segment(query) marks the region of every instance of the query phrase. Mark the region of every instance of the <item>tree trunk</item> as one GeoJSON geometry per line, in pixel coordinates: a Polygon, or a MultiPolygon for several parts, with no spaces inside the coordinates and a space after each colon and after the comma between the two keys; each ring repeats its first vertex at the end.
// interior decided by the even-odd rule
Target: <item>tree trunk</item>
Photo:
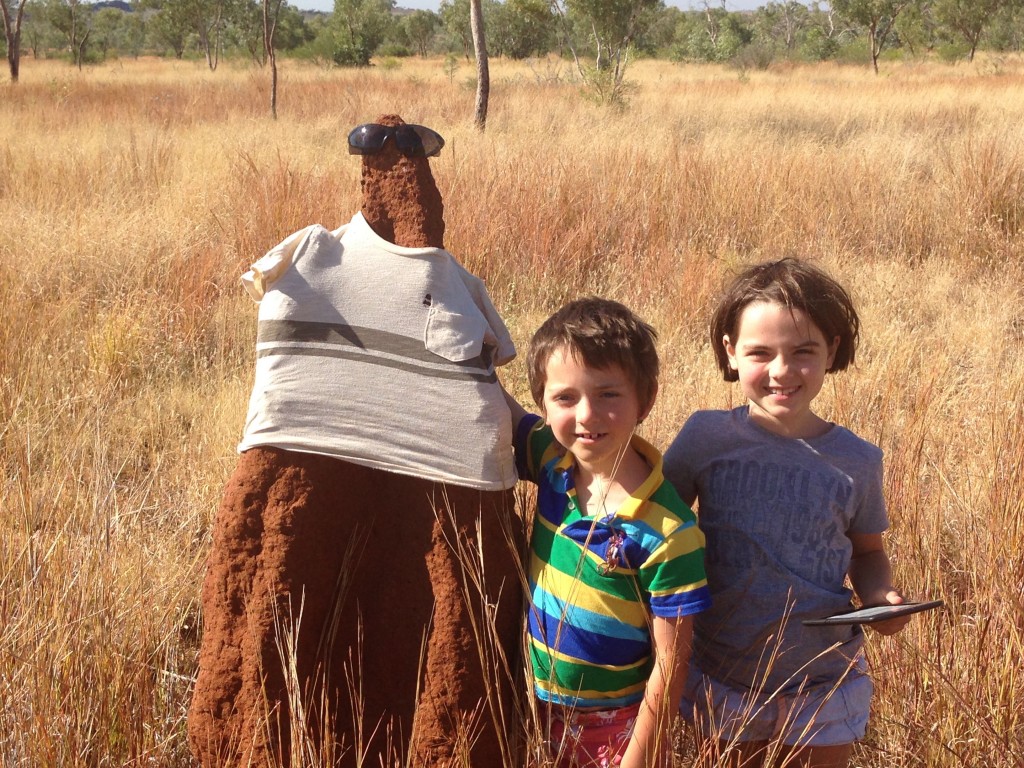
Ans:
{"type": "Polygon", "coordinates": [[[485,37],[484,24],[481,5],[481,0],[470,0],[471,24],[477,67],[477,84],[474,123],[478,130],[483,131],[486,125],[489,95],[489,68],[485,37]]]}
{"type": "Polygon", "coordinates": [[[277,120],[277,96],[278,74],[276,63],[276,53],[274,47],[274,38],[279,17],[282,0],[263,0],[263,17],[264,51],[266,58],[270,61],[271,75],[271,114],[273,119],[277,120]]]}
{"type": "Polygon", "coordinates": [[[91,33],[91,29],[89,29],[82,38],[76,49],[76,54],[77,66],[80,71],[82,70],[84,57],[88,39],[91,33]]]}
{"type": "Polygon", "coordinates": [[[878,36],[878,21],[874,20],[869,26],[870,44],[870,50],[873,68],[875,76],[879,74],[878,60],[881,50],[881,43],[878,36]]]}
{"type": "Polygon", "coordinates": [[[19,5],[16,16],[12,19],[8,0],[0,0],[0,9],[3,15],[9,70],[12,83],[18,83],[20,68],[20,47],[22,22],[25,5],[24,0],[19,5]]]}
{"type": "MultiPolygon", "coordinates": [[[[20,68],[20,27],[13,36],[8,35],[7,42],[7,56],[11,81],[14,83],[18,83],[20,68]]],[[[19,28],[20,26],[20,16],[19,18],[19,28]]]]}
{"type": "Polygon", "coordinates": [[[277,120],[277,95],[278,73],[276,63],[276,56],[272,52],[269,57],[271,68],[271,109],[272,119],[277,120]]]}
{"type": "Polygon", "coordinates": [[[981,33],[980,29],[976,34],[968,35],[967,39],[969,44],[969,50],[968,61],[973,63],[977,48],[980,42],[981,33]]]}

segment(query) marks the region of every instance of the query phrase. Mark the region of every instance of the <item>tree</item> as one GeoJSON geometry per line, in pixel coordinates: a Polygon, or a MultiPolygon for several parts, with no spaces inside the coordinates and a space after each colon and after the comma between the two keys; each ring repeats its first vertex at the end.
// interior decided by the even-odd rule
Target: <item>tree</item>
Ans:
{"type": "Polygon", "coordinates": [[[410,43],[421,57],[428,55],[430,45],[440,21],[439,17],[434,13],[428,10],[417,10],[403,18],[403,24],[410,43]]]}
{"type": "Polygon", "coordinates": [[[908,5],[900,14],[893,27],[894,33],[898,38],[901,45],[906,47],[912,55],[917,56],[919,51],[932,51],[945,40],[946,34],[940,27],[934,15],[932,3],[927,2],[908,5]]]}
{"type": "Polygon", "coordinates": [[[987,28],[985,39],[986,45],[997,51],[1012,51],[1019,52],[1024,49],[1024,0],[1009,0],[997,13],[987,28]]]}
{"type": "Polygon", "coordinates": [[[547,0],[508,0],[504,3],[484,0],[482,7],[487,21],[488,49],[491,55],[506,56],[515,59],[523,59],[533,55],[543,54],[550,50],[553,42],[552,30],[554,18],[547,0]]]}
{"type": "Polygon", "coordinates": [[[861,25],[868,30],[872,64],[875,74],[878,74],[878,58],[900,12],[915,0],[832,0],[831,5],[841,16],[850,21],[861,25]]]}
{"type": "Polygon", "coordinates": [[[470,13],[470,0],[442,0],[439,8],[439,12],[445,28],[450,36],[461,43],[464,55],[467,61],[470,57],[470,51],[472,43],[472,35],[470,13]]]}
{"type": "Polygon", "coordinates": [[[109,7],[105,7],[93,12],[92,29],[92,37],[94,48],[99,50],[101,58],[105,59],[111,49],[120,50],[126,47],[126,31],[125,17],[130,15],[120,9],[109,7]]]}
{"type": "Polygon", "coordinates": [[[244,49],[256,64],[262,68],[267,62],[267,55],[265,46],[264,13],[263,7],[265,0],[244,0],[234,15],[233,22],[227,31],[227,44],[229,48],[233,46],[244,49]]]}
{"type": "Polygon", "coordinates": [[[143,50],[146,36],[146,25],[141,12],[123,13],[119,35],[119,45],[121,50],[137,58],[143,50]]]}
{"type": "Polygon", "coordinates": [[[79,0],[47,0],[46,9],[46,14],[51,24],[62,36],[72,57],[73,62],[81,69],[83,62],[86,46],[91,33],[91,9],[79,0]]]}
{"type": "Polygon", "coordinates": [[[622,97],[624,76],[628,65],[630,47],[634,40],[653,19],[645,11],[663,6],[662,0],[551,0],[555,11],[562,22],[564,33],[578,71],[584,82],[593,89],[600,100],[608,103],[619,102],[622,97]],[[593,53],[594,65],[585,65],[580,56],[588,43],[593,53]]]}
{"type": "Polygon", "coordinates": [[[796,0],[785,0],[781,2],[769,2],[755,13],[755,29],[760,38],[770,42],[772,48],[779,48],[792,53],[796,48],[802,33],[809,23],[810,12],[807,6],[796,0]]]}
{"type": "Polygon", "coordinates": [[[183,50],[185,40],[189,33],[195,33],[210,70],[216,70],[223,47],[225,33],[228,25],[236,16],[244,11],[245,0],[145,0],[156,4],[159,9],[161,36],[165,37],[165,42],[171,42],[176,54],[180,57],[179,50],[183,50]]]}
{"type": "Polygon", "coordinates": [[[334,64],[341,66],[367,66],[374,52],[386,38],[390,29],[395,23],[393,19],[394,0],[335,0],[334,11],[328,26],[322,30],[317,42],[320,49],[327,49],[326,54],[334,64]]]}
{"type": "Polygon", "coordinates": [[[724,62],[733,59],[745,45],[749,44],[753,38],[753,31],[745,26],[742,15],[727,12],[724,8],[713,8],[706,2],[703,12],[691,12],[683,15],[677,24],[675,37],[676,43],[673,55],[675,59],[715,62],[724,62]]]}
{"type": "MultiPolygon", "coordinates": [[[[245,0],[235,7],[226,31],[226,47],[236,46],[245,50],[256,64],[263,68],[269,59],[265,43],[264,16],[264,0],[245,0]]],[[[274,49],[279,52],[295,49],[312,38],[310,29],[299,10],[284,2],[275,10],[273,3],[270,8],[274,30],[273,41],[274,49]]]]}
{"type": "Polygon", "coordinates": [[[45,57],[47,50],[57,48],[62,45],[63,37],[61,33],[53,27],[48,16],[43,0],[29,0],[25,3],[26,7],[22,29],[22,41],[27,44],[35,59],[40,59],[45,57]]]}
{"type": "Polygon", "coordinates": [[[210,70],[215,71],[218,65],[222,46],[222,38],[226,22],[225,16],[230,0],[174,0],[183,2],[186,16],[192,19],[192,28],[198,35],[200,44],[210,70]]]}
{"type": "Polygon", "coordinates": [[[273,120],[277,120],[277,95],[278,75],[276,63],[276,52],[274,46],[274,38],[283,0],[263,0],[262,8],[263,14],[264,49],[271,66],[271,112],[273,120]]]}
{"type": "Polygon", "coordinates": [[[649,10],[650,20],[644,24],[645,28],[637,37],[635,41],[636,48],[648,55],[663,58],[672,46],[678,24],[684,13],[676,6],[661,6],[649,10]]]}
{"type": "Polygon", "coordinates": [[[20,67],[20,49],[22,25],[26,0],[0,0],[0,8],[3,16],[7,56],[11,81],[15,83],[18,82],[20,67]]]}
{"type": "Polygon", "coordinates": [[[147,34],[153,46],[162,49],[170,49],[178,60],[182,58],[186,47],[190,28],[190,21],[186,14],[186,9],[183,3],[166,3],[155,12],[147,25],[147,34]]]}
{"type": "Polygon", "coordinates": [[[940,23],[952,29],[966,41],[969,49],[968,60],[972,62],[984,31],[993,16],[1006,4],[1006,0],[935,0],[934,9],[936,17],[940,23]]]}
{"type": "Polygon", "coordinates": [[[812,61],[823,61],[833,58],[838,51],[840,38],[844,31],[840,28],[835,10],[829,6],[822,8],[819,2],[812,2],[809,9],[807,30],[799,47],[801,56],[812,61]]]}
{"type": "Polygon", "coordinates": [[[553,41],[553,31],[555,18],[549,0],[507,0],[506,5],[508,12],[512,34],[509,55],[518,58],[547,53],[551,48],[553,41]]]}
{"type": "Polygon", "coordinates": [[[481,131],[485,130],[489,96],[489,66],[486,46],[484,22],[481,5],[481,0],[470,0],[470,8],[471,26],[477,69],[477,84],[474,117],[474,126],[481,131]]]}

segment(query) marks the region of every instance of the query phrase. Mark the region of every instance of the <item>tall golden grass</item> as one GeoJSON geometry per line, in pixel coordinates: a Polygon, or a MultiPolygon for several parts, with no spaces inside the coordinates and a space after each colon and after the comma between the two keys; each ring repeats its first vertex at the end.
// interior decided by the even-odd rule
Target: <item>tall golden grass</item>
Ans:
{"type": "MultiPolygon", "coordinates": [[[[571,296],[601,294],[627,302],[661,331],[662,394],[644,435],[664,448],[692,409],[730,406],[739,395],[714,372],[705,329],[710,305],[730,269],[790,253],[816,258],[849,286],[863,314],[864,338],[855,368],[828,380],[821,412],[884,447],[892,529],[887,539],[898,581],[910,595],[943,598],[947,608],[918,617],[896,638],[868,637],[877,693],[867,739],[855,749],[858,767],[1024,765],[1024,445],[1024,61],[988,58],[972,65],[894,64],[881,74],[826,64],[754,72],[640,61],[630,70],[637,88],[626,110],[610,111],[588,101],[560,63],[494,63],[487,132],[472,130],[473,69],[466,63],[450,78],[441,60],[407,61],[362,71],[330,71],[284,62],[277,121],[269,119],[269,72],[246,67],[123,60],[80,72],[56,62],[24,61],[20,84],[4,87],[0,118],[0,483],[0,766],[188,766],[184,721],[197,650],[198,597],[210,523],[240,435],[251,379],[256,314],[236,281],[248,264],[285,235],[314,221],[339,226],[359,207],[359,162],[346,154],[346,130],[389,111],[440,130],[449,143],[432,166],[445,200],[448,248],[484,280],[522,348],[540,320],[571,296]]],[[[527,402],[523,368],[514,362],[503,378],[527,402]]]]}

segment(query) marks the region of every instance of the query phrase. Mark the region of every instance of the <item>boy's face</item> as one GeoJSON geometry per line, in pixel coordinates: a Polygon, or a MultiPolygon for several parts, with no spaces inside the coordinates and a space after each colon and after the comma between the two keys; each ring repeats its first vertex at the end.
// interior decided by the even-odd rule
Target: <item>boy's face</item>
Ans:
{"type": "Polygon", "coordinates": [[[634,383],[629,375],[618,366],[602,369],[591,368],[575,360],[567,350],[559,349],[553,352],[547,362],[542,406],[546,420],[559,444],[572,452],[580,466],[595,475],[610,478],[623,453],[638,422],[647,415],[652,403],[642,406],[634,383]]]}

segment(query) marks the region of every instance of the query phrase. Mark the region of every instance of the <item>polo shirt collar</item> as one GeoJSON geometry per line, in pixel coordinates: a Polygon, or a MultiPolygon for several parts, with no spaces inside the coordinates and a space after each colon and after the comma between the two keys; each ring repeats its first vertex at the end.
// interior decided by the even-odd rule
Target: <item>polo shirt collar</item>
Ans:
{"type": "MultiPolygon", "coordinates": [[[[627,519],[634,519],[639,516],[642,507],[660,486],[664,481],[662,455],[655,447],[642,438],[634,434],[630,441],[630,447],[636,450],[650,464],[651,470],[647,477],[635,491],[618,508],[612,516],[627,519]]],[[[575,494],[575,489],[572,474],[572,469],[575,463],[575,457],[571,451],[567,451],[551,468],[551,478],[558,491],[575,494]]]]}

